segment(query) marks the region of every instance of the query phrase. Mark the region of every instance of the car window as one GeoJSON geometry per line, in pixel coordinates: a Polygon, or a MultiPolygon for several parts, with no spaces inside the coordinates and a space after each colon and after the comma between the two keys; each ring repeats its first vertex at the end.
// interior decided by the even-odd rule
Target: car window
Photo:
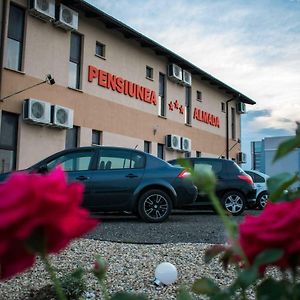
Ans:
{"type": "Polygon", "coordinates": [[[194,166],[194,170],[195,172],[199,172],[203,169],[204,165],[207,169],[208,166],[211,170],[212,168],[213,167],[209,164],[203,163],[197,163],[195,162],[194,166]]]}
{"type": "Polygon", "coordinates": [[[122,169],[139,168],[143,168],[145,163],[145,159],[143,155],[132,151],[119,149],[104,149],[100,151],[100,156],[97,169],[101,169],[105,170],[112,169],[122,169]]]}
{"type": "Polygon", "coordinates": [[[48,170],[54,169],[53,168],[58,165],[61,165],[64,170],[68,172],[71,171],[82,171],[89,170],[92,159],[94,152],[92,151],[87,151],[83,152],[74,152],[63,155],[51,161],[46,164],[48,170]]]}
{"type": "Polygon", "coordinates": [[[201,160],[202,161],[194,161],[194,169],[195,171],[199,171],[203,165],[208,166],[210,167],[215,174],[219,174],[222,170],[222,161],[220,160],[209,160],[205,161],[201,160]]]}

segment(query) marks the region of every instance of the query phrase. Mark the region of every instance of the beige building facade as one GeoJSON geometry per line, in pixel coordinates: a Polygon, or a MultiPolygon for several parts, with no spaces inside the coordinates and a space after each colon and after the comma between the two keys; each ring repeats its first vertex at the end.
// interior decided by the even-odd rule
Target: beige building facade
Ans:
{"type": "Polygon", "coordinates": [[[167,49],[99,10],[84,1],[42,1],[46,5],[42,7],[39,1],[16,0],[12,1],[4,0],[0,13],[1,26],[0,125],[0,172],[26,168],[53,153],[69,147],[96,144],[122,146],[143,150],[167,160],[178,157],[190,156],[200,156],[227,157],[233,159],[241,159],[240,147],[241,131],[241,114],[245,112],[245,104],[253,105],[255,102],[167,49]]]}

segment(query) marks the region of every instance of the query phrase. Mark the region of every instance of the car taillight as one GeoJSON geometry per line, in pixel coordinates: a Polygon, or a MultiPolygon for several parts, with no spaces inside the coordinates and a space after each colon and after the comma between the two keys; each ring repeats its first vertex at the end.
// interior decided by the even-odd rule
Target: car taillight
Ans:
{"type": "Polygon", "coordinates": [[[177,177],[180,178],[186,178],[191,176],[191,173],[185,170],[182,170],[177,177]]]}
{"type": "Polygon", "coordinates": [[[252,185],[253,184],[253,180],[252,180],[251,176],[244,174],[246,175],[238,175],[239,178],[243,180],[252,185]]]}

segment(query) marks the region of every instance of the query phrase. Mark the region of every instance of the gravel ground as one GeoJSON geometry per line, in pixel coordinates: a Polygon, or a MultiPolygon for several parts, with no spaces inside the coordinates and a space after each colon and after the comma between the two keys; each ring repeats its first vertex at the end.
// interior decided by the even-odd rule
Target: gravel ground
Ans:
{"type": "MultiPolygon", "coordinates": [[[[131,215],[109,215],[101,216],[102,223],[84,239],[76,240],[64,251],[59,255],[51,257],[54,266],[63,273],[70,272],[79,266],[89,270],[92,266],[96,255],[102,256],[108,262],[108,270],[106,282],[110,294],[121,291],[147,294],[148,299],[176,299],[176,290],[183,285],[190,287],[196,278],[206,276],[215,279],[221,285],[227,285],[231,282],[234,273],[232,269],[225,273],[216,259],[208,265],[203,263],[203,256],[206,248],[215,243],[223,243],[226,239],[223,225],[218,216],[209,212],[187,213],[178,212],[172,215],[168,221],[160,224],[151,224],[145,223],[131,215]],[[153,284],[154,272],[157,265],[163,261],[168,261],[177,267],[179,277],[176,283],[167,287],[163,286],[158,287],[153,284]]],[[[46,287],[50,282],[48,276],[38,259],[36,265],[30,270],[10,280],[0,283],[0,300],[48,300],[46,287]]],[[[100,288],[93,275],[89,274],[86,277],[89,290],[96,295],[96,299],[103,299],[100,288]]],[[[196,299],[205,299],[198,296],[196,299]]],[[[241,220],[240,216],[237,221],[241,220]]]]}

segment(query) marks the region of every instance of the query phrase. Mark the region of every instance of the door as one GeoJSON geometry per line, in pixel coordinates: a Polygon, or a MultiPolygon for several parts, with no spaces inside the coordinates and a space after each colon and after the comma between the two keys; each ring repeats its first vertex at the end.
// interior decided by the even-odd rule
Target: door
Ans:
{"type": "Polygon", "coordinates": [[[125,210],[130,208],[133,194],[143,177],[145,165],[145,158],[144,154],[133,150],[110,148],[102,148],[99,154],[99,158],[97,164],[97,170],[91,175],[91,183],[93,187],[89,203],[90,207],[94,210],[102,211],[125,210]]]}

